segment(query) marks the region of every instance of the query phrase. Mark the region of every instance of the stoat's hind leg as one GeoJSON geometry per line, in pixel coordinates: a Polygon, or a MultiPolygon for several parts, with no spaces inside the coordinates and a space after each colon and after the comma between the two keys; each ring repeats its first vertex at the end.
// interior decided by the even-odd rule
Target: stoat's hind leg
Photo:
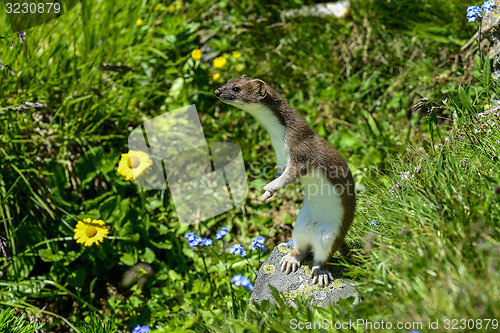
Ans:
{"type": "Polygon", "coordinates": [[[311,276],[313,284],[318,284],[322,286],[328,285],[333,279],[332,274],[327,270],[326,265],[327,261],[329,260],[332,253],[332,249],[335,244],[335,239],[329,230],[325,230],[324,232],[320,232],[315,236],[315,240],[313,244],[314,260],[311,276]]]}
{"type": "Polygon", "coordinates": [[[301,261],[305,259],[309,251],[308,249],[304,249],[300,250],[297,246],[291,252],[284,257],[282,259],[280,263],[281,266],[281,270],[287,274],[294,272],[299,268],[300,268],[301,262],[301,261]]]}
{"type": "Polygon", "coordinates": [[[334,280],[334,279],[331,273],[327,270],[326,266],[326,262],[323,263],[315,261],[313,268],[312,266],[312,271],[311,275],[313,284],[318,284],[321,286],[325,286],[329,284],[330,282],[334,280]]]}
{"type": "Polygon", "coordinates": [[[297,221],[293,233],[293,240],[295,244],[294,250],[284,257],[281,261],[281,270],[287,274],[294,272],[300,267],[301,263],[307,256],[311,250],[314,232],[312,233],[313,229],[310,224],[311,215],[309,211],[307,202],[306,200],[297,218],[297,221]]]}

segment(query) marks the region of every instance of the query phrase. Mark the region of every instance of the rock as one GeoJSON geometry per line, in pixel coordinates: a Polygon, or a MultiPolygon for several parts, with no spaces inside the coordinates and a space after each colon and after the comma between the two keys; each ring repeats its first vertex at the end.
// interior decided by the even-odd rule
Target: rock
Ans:
{"type": "Polygon", "coordinates": [[[310,281],[312,261],[305,261],[297,271],[287,275],[281,271],[280,262],[285,255],[292,251],[292,246],[285,243],[282,243],[275,247],[266,262],[262,264],[256,279],[253,292],[251,296],[251,300],[258,303],[264,300],[274,301],[269,285],[275,287],[280,294],[282,298],[292,306],[296,306],[294,301],[297,296],[313,297],[311,304],[315,306],[328,307],[331,303],[335,304],[340,298],[345,299],[349,297],[354,297],[354,305],[359,302],[359,297],[352,285],[347,279],[342,279],[342,274],[339,267],[330,270],[335,279],[327,286],[313,285],[310,281]]]}
{"type": "Polygon", "coordinates": [[[489,50],[488,54],[491,60],[492,69],[492,73],[495,78],[500,78],[500,5],[497,5],[497,8],[492,10],[490,13],[486,13],[482,19],[482,27],[481,31],[483,36],[482,37],[486,38],[489,42],[489,50]]]}
{"type": "Polygon", "coordinates": [[[283,13],[285,18],[294,18],[300,16],[308,16],[317,17],[332,16],[336,18],[345,18],[349,12],[350,8],[350,2],[345,0],[332,3],[334,2],[324,3],[320,3],[310,6],[304,6],[300,9],[295,9],[284,11],[283,13]]]}

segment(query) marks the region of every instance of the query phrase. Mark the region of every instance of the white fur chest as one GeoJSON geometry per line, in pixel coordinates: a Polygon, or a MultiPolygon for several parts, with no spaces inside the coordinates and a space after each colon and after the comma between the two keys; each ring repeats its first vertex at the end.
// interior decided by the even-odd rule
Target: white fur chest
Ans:
{"type": "Polygon", "coordinates": [[[267,131],[271,139],[271,142],[276,154],[280,171],[283,171],[287,166],[289,158],[289,150],[285,140],[285,128],[269,108],[260,104],[246,104],[244,105],[237,105],[241,108],[253,116],[267,131]]]}

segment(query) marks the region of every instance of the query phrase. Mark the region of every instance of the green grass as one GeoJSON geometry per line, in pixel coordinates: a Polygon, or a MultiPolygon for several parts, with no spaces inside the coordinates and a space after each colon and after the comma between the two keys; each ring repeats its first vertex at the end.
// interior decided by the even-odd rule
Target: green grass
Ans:
{"type": "MultiPolygon", "coordinates": [[[[290,320],[315,321],[328,320],[413,321],[498,318],[500,297],[498,267],[500,206],[498,193],[499,141],[498,116],[491,133],[475,133],[484,119],[477,115],[490,109],[488,103],[498,84],[490,79],[488,65],[457,56],[461,46],[474,34],[474,25],[467,25],[462,1],[352,1],[352,9],[347,19],[305,18],[281,20],[280,11],[301,6],[299,1],[252,2],[245,1],[196,1],[174,4],[157,1],[84,1],[62,18],[28,30],[25,47],[17,40],[10,51],[13,35],[1,30],[0,60],[18,74],[0,73],[0,228],[8,258],[0,262],[0,305],[40,318],[46,332],[87,331],[82,321],[96,325],[103,318],[107,323],[102,330],[130,331],[137,325],[149,325],[158,332],[187,331],[290,331],[290,320]],[[268,136],[251,117],[218,102],[212,90],[243,73],[266,80],[306,117],[312,127],[346,156],[357,182],[367,189],[359,193],[357,217],[347,238],[354,254],[350,259],[338,261],[355,283],[363,301],[356,308],[343,301],[334,308],[309,310],[306,301],[298,309],[263,304],[257,313],[247,310],[248,291],[230,286],[233,274],[242,274],[255,281],[247,262],[236,256],[219,256],[205,248],[205,256],[192,252],[183,236],[188,230],[212,239],[222,225],[230,229],[224,241],[250,246],[252,237],[265,235],[267,249],[291,238],[291,232],[301,201],[298,189],[291,188],[267,204],[257,199],[265,182],[258,170],[277,164],[268,136]],[[132,129],[155,116],[193,103],[197,106],[207,140],[237,143],[242,148],[251,192],[242,207],[190,227],[180,226],[169,191],[143,191],[115,172],[121,153],[127,152],[127,139],[132,129]],[[101,246],[82,247],[73,240],[75,223],[86,217],[105,220],[111,235],[101,246]],[[221,69],[213,68],[211,58],[224,54],[229,62],[221,69]],[[25,102],[43,102],[45,109],[13,109],[25,102]],[[200,47],[204,56],[199,63],[190,58],[191,51],[200,47]],[[420,108],[411,108],[423,97],[430,99],[420,108]],[[231,52],[241,51],[242,57],[234,59],[231,52]],[[217,72],[222,77],[216,82],[211,76],[217,72]]],[[[249,250],[249,262],[255,269],[260,261],[257,254],[249,250]]],[[[6,27],[6,18],[0,15],[0,27],[6,27]]]]}
{"type": "Polygon", "coordinates": [[[14,309],[9,309],[0,311],[0,332],[5,333],[29,333],[34,331],[43,327],[43,325],[36,322],[29,322],[24,319],[24,315],[17,317],[14,316],[14,309]]]}

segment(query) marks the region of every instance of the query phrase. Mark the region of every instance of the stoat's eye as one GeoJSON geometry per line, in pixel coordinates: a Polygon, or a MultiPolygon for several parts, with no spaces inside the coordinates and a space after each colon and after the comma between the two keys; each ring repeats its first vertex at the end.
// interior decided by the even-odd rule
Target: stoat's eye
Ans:
{"type": "Polygon", "coordinates": [[[233,92],[239,92],[242,90],[238,87],[234,87],[233,89],[232,87],[233,92]]]}

